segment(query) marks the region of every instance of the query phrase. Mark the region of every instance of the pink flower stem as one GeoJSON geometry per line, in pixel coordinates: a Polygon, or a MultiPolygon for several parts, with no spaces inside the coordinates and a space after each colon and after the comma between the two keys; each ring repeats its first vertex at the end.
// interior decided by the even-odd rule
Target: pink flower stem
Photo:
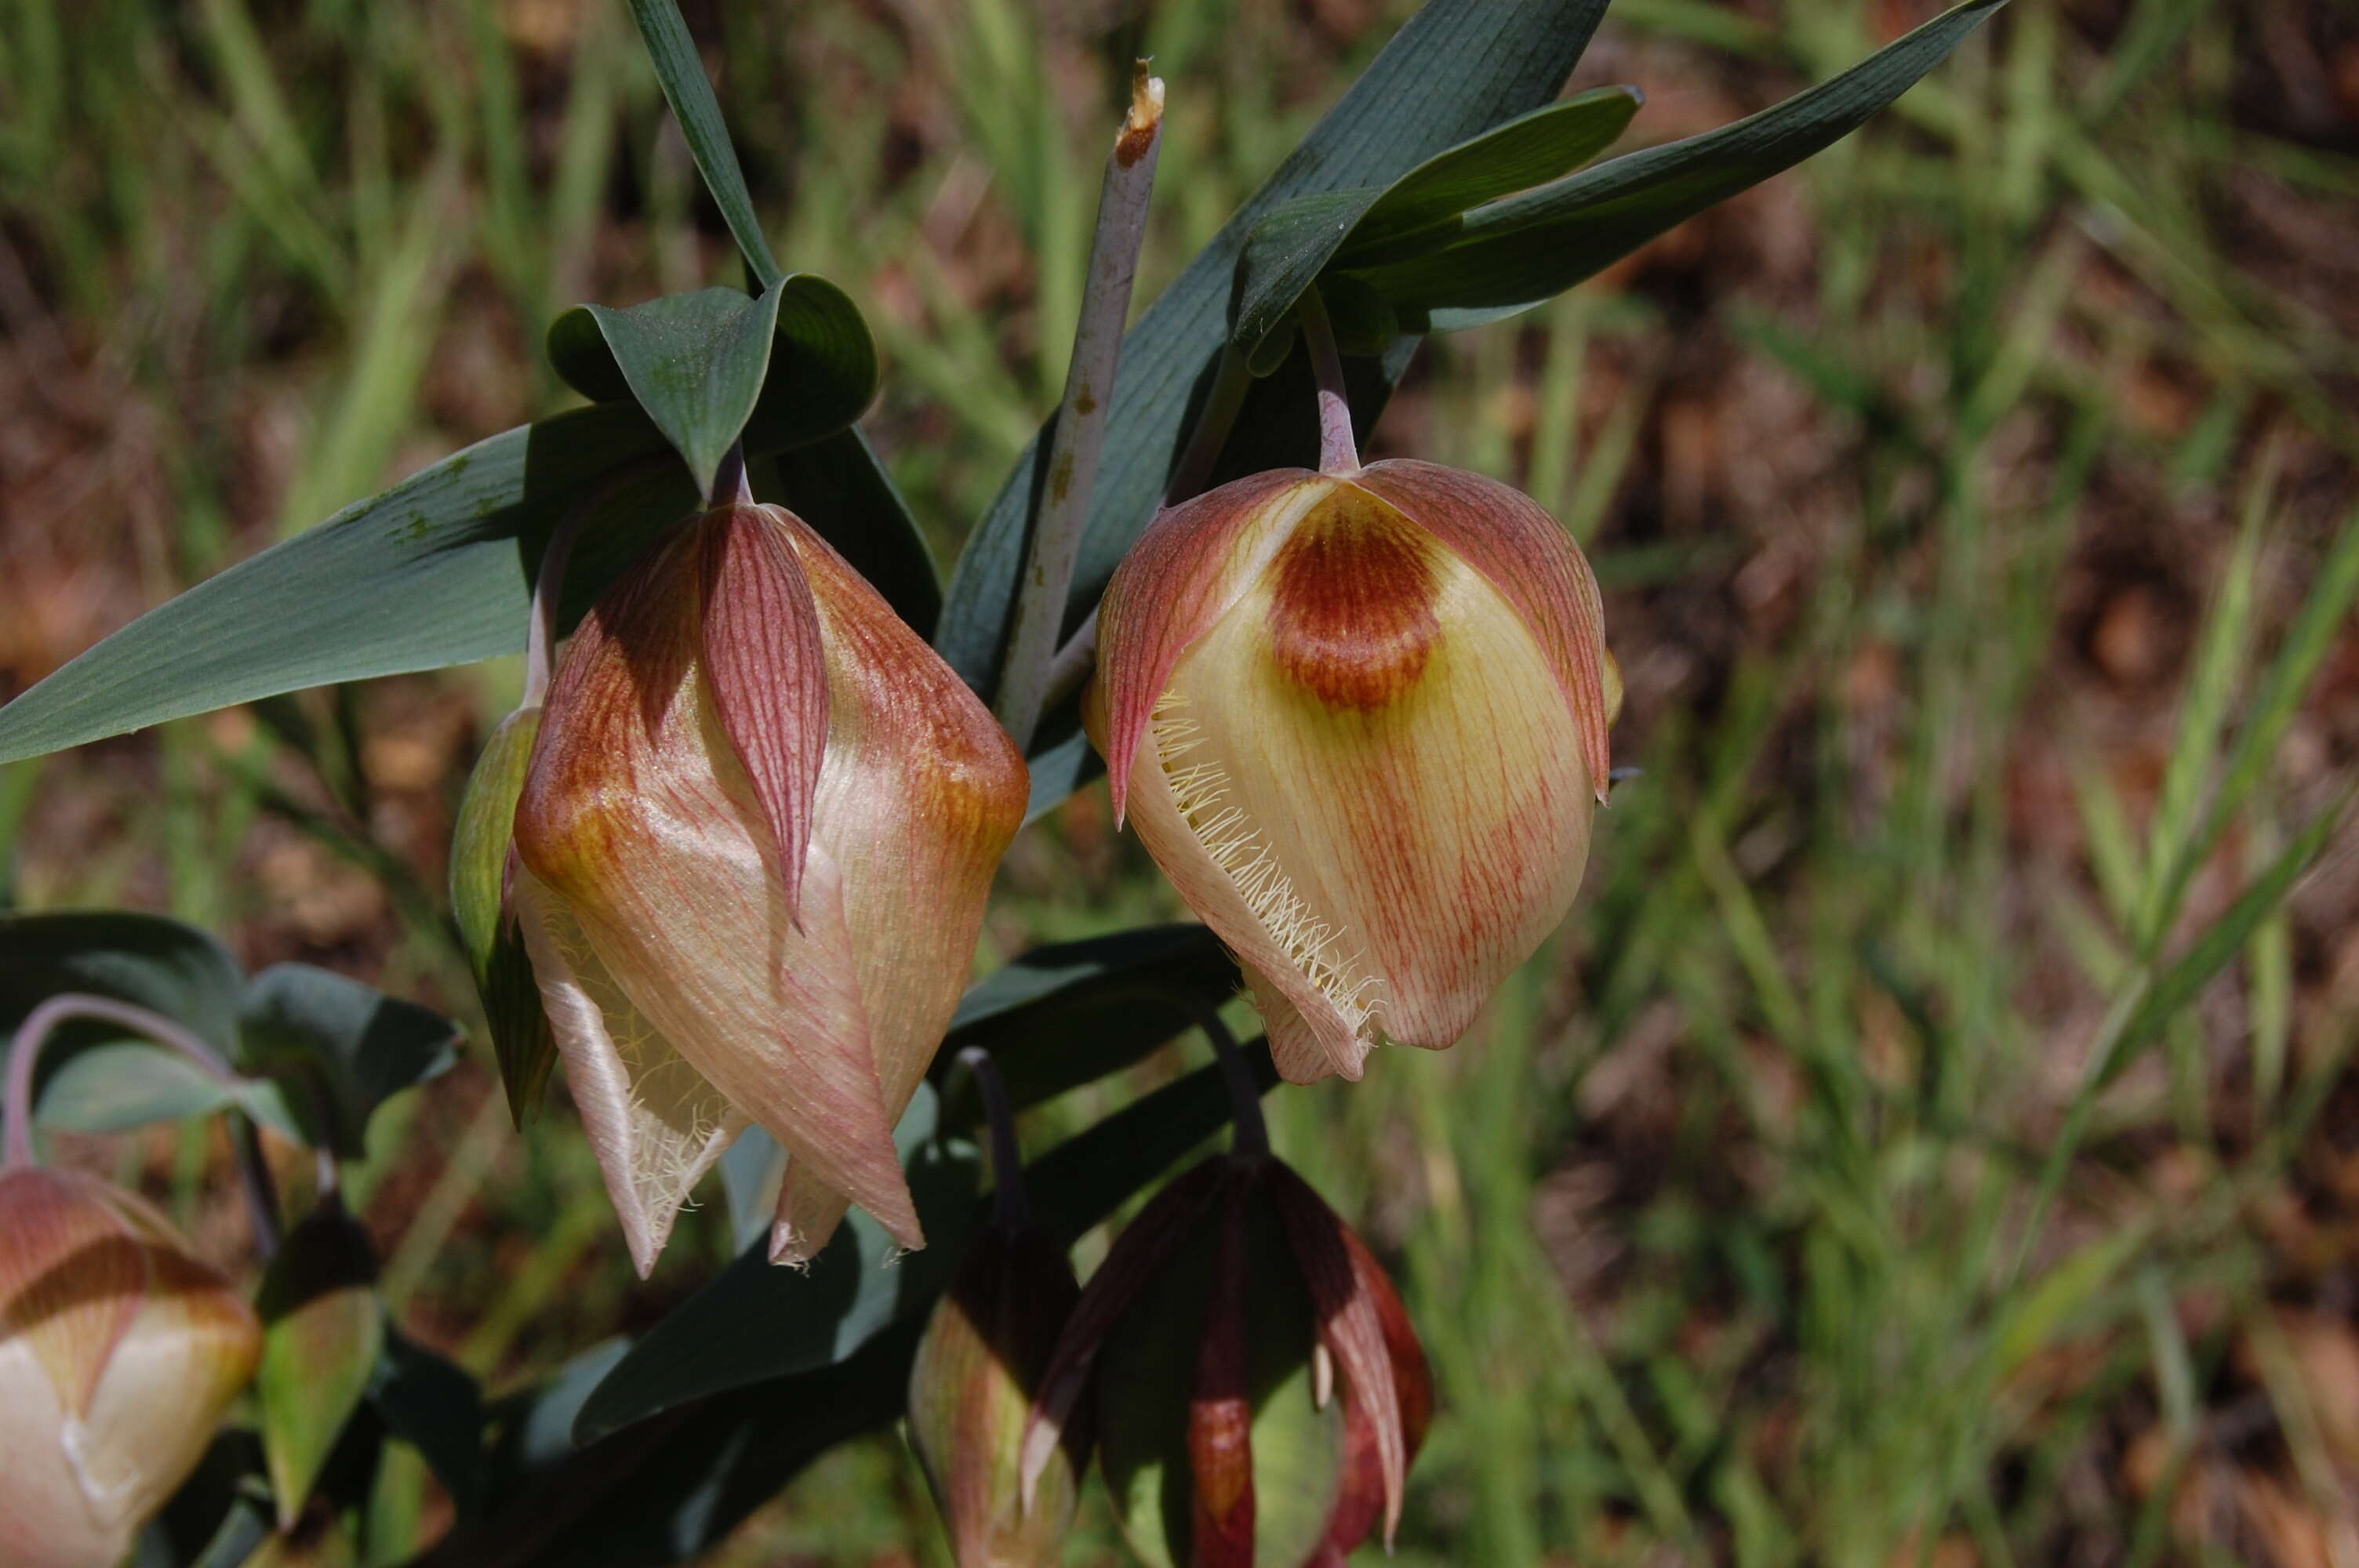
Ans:
{"type": "MultiPolygon", "coordinates": [[[[0,1169],[15,1169],[37,1164],[31,1131],[35,1063],[41,1049],[58,1025],[78,1019],[109,1022],[182,1054],[207,1076],[226,1088],[242,1089],[246,1082],[195,1033],[167,1016],[136,1005],[96,995],[70,992],[50,996],[30,1011],[16,1029],[11,1044],[5,1098],[5,1154],[0,1154],[0,1169]]],[[[276,1194],[252,1122],[241,1116],[234,1120],[232,1141],[259,1250],[266,1260],[277,1249],[281,1232],[276,1194]]]]}
{"type": "Polygon", "coordinates": [[[1328,312],[1315,283],[1301,296],[1297,308],[1316,380],[1321,433],[1321,470],[1329,474],[1350,473],[1360,467],[1341,356],[1337,349],[1328,312]]]}
{"type": "Polygon", "coordinates": [[[955,1064],[973,1076],[984,1109],[992,1147],[992,1168],[995,1181],[994,1220],[1005,1229],[1019,1228],[1029,1222],[1020,1147],[1005,1087],[988,1049],[972,1045],[960,1052],[955,1064]]]}

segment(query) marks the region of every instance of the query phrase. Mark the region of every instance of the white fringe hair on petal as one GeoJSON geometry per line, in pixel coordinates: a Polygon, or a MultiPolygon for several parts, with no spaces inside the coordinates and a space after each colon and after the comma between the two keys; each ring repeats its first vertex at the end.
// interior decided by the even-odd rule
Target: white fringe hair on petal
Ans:
{"type": "Polygon", "coordinates": [[[1184,761],[1205,741],[1199,723],[1182,711],[1189,699],[1181,693],[1167,690],[1149,718],[1158,766],[1169,786],[1180,816],[1242,896],[1250,912],[1299,970],[1334,1005],[1355,1037],[1373,1041],[1375,1003],[1381,994],[1381,977],[1359,972],[1362,951],[1341,952],[1344,931],[1313,914],[1243,807],[1228,803],[1228,776],[1219,760],[1184,761]]]}

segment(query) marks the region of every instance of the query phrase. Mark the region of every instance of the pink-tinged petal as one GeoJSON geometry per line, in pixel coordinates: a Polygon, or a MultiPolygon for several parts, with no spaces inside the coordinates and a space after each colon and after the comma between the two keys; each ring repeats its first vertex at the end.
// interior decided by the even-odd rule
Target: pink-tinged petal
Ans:
{"type": "Polygon", "coordinates": [[[701,551],[703,668],[716,714],[744,770],[779,851],[787,909],[798,911],[803,859],[810,838],[828,724],[828,692],[818,612],[799,559],[775,509],[738,504],[710,513],[695,525],[701,551]]]}
{"type": "Polygon", "coordinates": [[[1249,1373],[1249,1278],[1246,1212],[1243,1183],[1232,1183],[1222,1207],[1213,1274],[1199,1345],[1188,1415],[1187,1443],[1191,1476],[1191,1540],[1194,1568],[1254,1568],[1256,1502],[1254,1478],[1253,1415],[1249,1373]]]}
{"type": "Polygon", "coordinates": [[[136,1315],[148,1282],[145,1250],[111,1206],[100,1199],[101,1183],[76,1173],[25,1166],[0,1174],[0,1336],[24,1339],[54,1385],[62,1409],[75,1417],[86,1414],[104,1366],[136,1315]]]}
{"type": "Polygon", "coordinates": [[[1237,480],[1163,513],[1147,528],[1110,580],[1100,609],[1097,681],[1107,721],[1093,737],[1106,759],[1117,825],[1125,818],[1136,757],[1175,665],[1186,649],[1225,612],[1266,564],[1295,518],[1337,483],[1307,470],[1276,470],[1237,480]]]}
{"type": "Polygon", "coordinates": [[[623,991],[565,904],[525,872],[511,891],[547,1015],[565,1065],[569,1089],[600,1165],[637,1272],[647,1277],[693,1187],[746,1126],[746,1117],[680,1055],[623,991]]]}
{"type": "Polygon", "coordinates": [[[217,1273],[190,1257],[168,1221],[140,1199],[84,1175],[22,1169],[0,1176],[0,1560],[16,1568],[110,1568],[126,1553],[132,1536],[194,1468],[232,1400],[252,1375],[262,1344],[254,1311],[217,1273]]]}
{"type": "MultiPolygon", "coordinates": [[[[881,1098],[889,1120],[897,1119],[925,1074],[967,982],[994,874],[1023,818],[1029,782],[1020,753],[978,698],[840,555],[791,514],[771,507],[810,585],[827,653],[829,736],[818,786],[814,853],[823,849],[841,870],[844,919],[881,1098]]],[[[808,1258],[824,1244],[842,1212],[842,1195],[818,1172],[789,1161],[773,1253],[788,1261],[808,1258]]]]}
{"type": "Polygon", "coordinates": [[[1084,1288],[1038,1380],[1037,1400],[1026,1425],[1022,1447],[1021,1493],[1026,1509],[1030,1507],[1039,1477],[1062,1443],[1099,1352],[1114,1325],[1161,1273],[1174,1249],[1202,1216],[1234,1169],[1230,1161],[1217,1157],[1200,1163],[1167,1185],[1120,1234],[1084,1288]]]}
{"type": "Polygon", "coordinates": [[[720,722],[699,659],[693,531],[678,535],[607,594],[577,633],[553,683],[515,826],[520,861],[577,919],[589,946],[636,1010],[684,1060],[818,1177],[868,1209],[905,1247],[923,1245],[870,1051],[839,873],[817,834],[805,859],[799,913],[789,910],[767,819],[720,722]]]}
{"type": "Polygon", "coordinates": [[[1456,1042],[1506,974],[1529,956],[1571,904],[1585,860],[1593,802],[1575,718],[1563,702],[1532,699],[1555,679],[1534,635],[1486,579],[1378,498],[1347,484],[1303,517],[1266,571],[1179,663],[1150,730],[1169,809],[1135,781],[1138,830],[1193,909],[1298,1011],[1335,1072],[1356,1077],[1366,1045],[1379,1036],[1439,1049],[1456,1042]]]}
{"type": "Polygon", "coordinates": [[[1355,1448],[1365,1442],[1376,1466],[1378,1500],[1389,1545],[1399,1519],[1408,1454],[1383,1318],[1375,1293],[1355,1264],[1350,1230],[1326,1203],[1289,1168],[1274,1161],[1264,1173],[1272,1202],[1279,1213],[1295,1260],[1310,1292],[1321,1342],[1342,1368],[1347,1400],[1347,1438],[1355,1448]]]}
{"type": "Polygon", "coordinates": [[[1582,757],[1596,800],[1605,800],[1610,769],[1609,727],[1618,706],[1619,672],[1609,673],[1601,595],[1590,565],[1568,534],[1538,503],[1510,487],[1479,475],[1415,460],[1392,460],[1371,465],[1353,476],[1354,482],[1386,500],[1479,571],[1530,627],[1579,725],[1582,757]]]}
{"type": "Polygon", "coordinates": [[[1027,1568],[1059,1562],[1090,1449],[1085,1429],[1073,1430],[1044,1478],[1036,1506],[1027,1510],[1020,1502],[1018,1473],[1021,1437],[1038,1380],[1080,1295],[1063,1245],[1040,1228],[1004,1229],[995,1225],[974,1244],[934,1311],[913,1360],[908,1398],[908,1431],[962,1568],[1027,1568]]]}
{"type": "Polygon", "coordinates": [[[1324,1039],[1278,984],[1264,971],[1245,963],[1243,973],[1255,1005],[1260,1014],[1274,1063],[1284,1081],[1307,1086],[1343,1071],[1352,1081],[1360,1077],[1365,1054],[1375,1043],[1368,1033],[1354,1033],[1334,1019],[1332,1008],[1323,1008],[1320,1015],[1330,1030],[1324,1039]]]}
{"type": "MultiPolygon", "coordinates": [[[[1148,734],[1155,752],[1131,778],[1130,823],[1188,906],[1216,933],[1242,965],[1263,1012],[1277,1065],[1288,1081],[1306,1083],[1337,1073],[1355,1080],[1374,1037],[1364,978],[1330,937],[1333,926],[1310,912],[1263,838],[1232,812],[1227,772],[1201,752],[1202,728],[1187,701],[1166,701],[1148,734]]],[[[1083,715],[1092,738],[1103,752],[1108,723],[1101,687],[1092,687],[1083,715]]]]}

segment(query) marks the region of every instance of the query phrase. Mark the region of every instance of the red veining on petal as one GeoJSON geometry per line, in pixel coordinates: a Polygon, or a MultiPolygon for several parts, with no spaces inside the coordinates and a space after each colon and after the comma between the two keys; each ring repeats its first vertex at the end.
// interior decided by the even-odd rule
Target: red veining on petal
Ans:
{"type": "Polygon", "coordinates": [[[1191,1471],[1192,1562],[1201,1568],[1253,1568],[1256,1542],[1256,1505],[1249,1379],[1249,1277],[1245,1183],[1233,1181],[1223,1201],[1213,1278],[1199,1348],[1189,1411],[1188,1444],[1191,1471]]]}
{"type": "Polygon", "coordinates": [[[1303,519],[1273,564],[1274,578],[1269,625],[1274,657],[1288,676],[1328,707],[1363,710],[1382,707],[1414,687],[1425,670],[1440,633],[1436,611],[1440,585],[1429,546],[1397,512],[1356,486],[1343,485],[1303,519]]]}

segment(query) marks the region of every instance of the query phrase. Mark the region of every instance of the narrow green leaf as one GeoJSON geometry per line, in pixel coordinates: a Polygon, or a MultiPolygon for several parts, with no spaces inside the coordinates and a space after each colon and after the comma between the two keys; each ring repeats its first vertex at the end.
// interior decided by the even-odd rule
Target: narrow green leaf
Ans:
{"type": "Polygon", "coordinates": [[[867,1214],[855,1209],[809,1269],[788,1269],[769,1262],[766,1233],[713,1281],[665,1317],[614,1368],[584,1403],[575,1422],[575,1441],[583,1444],[701,1396],[842,1361],[891,1325],[927,1310],[948,1279],[974,1222],[980,1163],[977,1149],[963,1140],[937,1140],[937,1098],[923,1086],[895,1131],[929,1245],[894,1262],[900,1249],[867,1214]]]}
{"type": "MultiPolygon", "coordinates": [[[[2178,857],[2161,898],[2164,909],[2175,907],[2184,889],[2277,755],[2278,746],[2321,662],[2342,634],[2354,600],[2359,600],[2359,513],[2347,518],[2313,577],[2312,585],[2252,699],[2245,707],[2242,721],[2223,767],[2223,777],[2200,831],[2188,841],[2178,857]]],[[[2148,933],[2149,944],[2158,943],[2167,933],[2158,930],[2148,933]]]]}
{"type": "MultiPolygon", "coordinates": [[[[1201,1007],[1215,1007],[1235,994],[1241,982],[1237,968],[1208,927],[1182,923],[1034,948],[966,992],[936,1060],[936,1081],[963,1086],[954,1068],[956,1054],[969,1045],[989,1049],[1012,1104],[1020,1109],[1121,1069],[1193,1026],[1198,1013],[1178,999],[1194,998],[1201,1007]]],[[[963,1125],[981,1113],[971,1088],[960,1087],[945,1108],[946,1118],[963,1125]]]]}
{"type": "Polygon", "coordinates": [[[384,1308],[375,1292],[376,1264],[368,1237],[332,1195],[288,1234],[264,1277],[255,1305],[264,1324],[264,1346],[255,1379],[263,1444],[279,1523],[285,1529],[301,1513],[313,1484],[375,1373],[385,1338],[384,1308]]]}
{"type": "Polygon", "coordinates": [[[1406,261],[1369,268],[1360,274],[1392,303],[1408,330],[1451,330],[1508,316],[1548,299],[1683,221],[1813,155],[1854,130],[1940,62],[2006,0],[1967,0],[1830,81],[1755,115],[1701,135],[1636,152],[1470,212],[1455,243],[1406,261]]]}
{"type": "Polygon", "coordinates": [[[384,1333],[383,1351],[367,1387],[367,1400],[390,1433],[417,1448],[445,1489],[462,1519],[476,1515],[483,1503],[484,1413],[480,1390],[472,1377],[456,1365],[417,1344],[388,1325],[384,1333]]]}
{"type": "Polygon", "coordinates": [[[1229,341],[1236,352],[1258,360],[1270,332],[1289,320],[1293,307],[1384,191],[1378,187],[1320,192],[1293,199],[1265,216],[1247,237],[1238,263],[1237,299],[1229,341]]]}
{"type": "MultiPolygon", "coordinates": [[[[1431,0],[1401,30],[1342,99],[1130,330],[1109,413],[1104,454],[1069,605],[1068,624],[1078,622],[1150,517],[1183,438],[1190,404],[1201,397],[1226,338],[1237,258],[1260,219],[1296,197],[1360,188],[1382,189],[1426,159],[1553,99],[1603,14],[1603,0],[1552,5],[1504,5],[1490,0],[1431,0]]],[[[954,668],[987,695],[995,686],[1016,582],[1036,505],[1044,438],[1036,438],[976,531],[954,575],[937,643],[954,668]]],[[[1237,427],[1231,455],[1252,448],[1260,466],[1310,460],[1317,450],[1314,420],[1283,443],[1264,438],[1258,386],[1237,427]]],[[[1386,388],[1399,373],[1386,359],[1386,388]]]]}
{"type": "Polygon", "coordinates": [[[345,977],[304,964],[278,964],[263,970],[248,985],[241,1019],[240,1065],[289,1084],[288,1100],[310,1141],[348,1159],[364,1156],[365,1126],[377,1106],[391,1095],[437,1076],[453,1064],[459,1032],[450,1021],[417,1004],[391,997],[345,977]]]}
{"type": "Polygon", "coordinates": [[[2117,1035],[2104,1071],[2108,1081],[2134,1060],[2139,1050],[2187,1006],[2248,943],[2260,925],[2280,905],[2292,886],[2322,849],[2353,799],[2347,789],[2310,822],[2223,915],[2204,929],[2182,956],[2154,981],[2117,1035]]]}
{"type": "Polygon", "coordinates": [[[663,90],[701,176],[757,280],[766,291],[784,276],[764,234],[715,96],[692,38],[674,0],[631,0],[634,16],[663,90]]]}
{"type": "MultiPolygon", "coordinates": [[[[578,506],[589,512],[567,574],[561,622],[569,627],[658,533],[695,507],[699,494],[651,419],[631,404],[600,404],[489,438],[176,597],[96,645],[0,709],[0,763],[307,687],[473,662],[522,648],[533,569],[556,521],[578,506]]],[[[783,497],[850,557],[897,564],[888,594],[906,615],[929,598],[906,563],[925,552],[908,534],[911,524],[847,425],[874,393],[873,372],[860,375],[848,350],[808,337],[780,342],[745,437],[749,457],[766,457],[819,441],[839,455],[820,464],[833,484],[869,463],[859,505],[805,510],[791,492],[783,497]]],[[[827,319],[818,281],[799,278],[781,295],[781,331],[797,321],[798,287],[808,280],[811,320],[827,319]]]]}
{"type": "Polygon", "coordinates": [[[1334,261],[1340,265],[1383,261],[1445,242],[1456,231],[1458,215],[1482,204],[1553,180],[1584,165],[1618,139],[1644,102],[1643,93],[1634,85],[1611,85],[1587,91],[1513,120],[1425,162],[1389,187],[1353,229],[1334,261]]]}

